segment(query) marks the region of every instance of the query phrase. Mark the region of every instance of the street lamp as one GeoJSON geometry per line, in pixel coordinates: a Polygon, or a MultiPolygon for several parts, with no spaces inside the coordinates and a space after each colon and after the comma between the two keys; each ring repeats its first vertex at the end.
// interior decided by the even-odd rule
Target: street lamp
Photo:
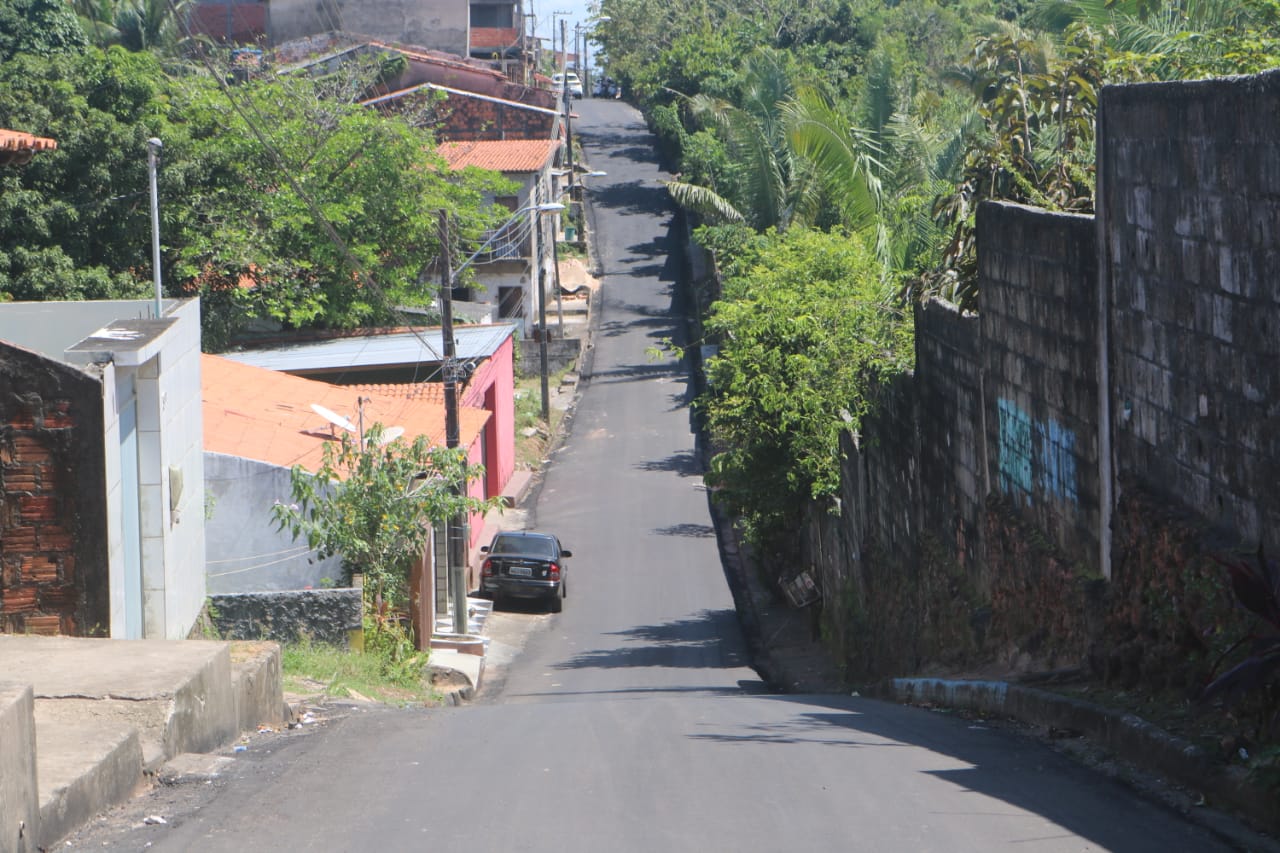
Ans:
{"type": "MultiPolygon", "coordinates": [[[[456,360],[456,343],[453,336],[452,293],[459,274],[476,261],[512,223],[530,211],[544,212],[563,210],[564,206],[557,203],[544,203],[526,206],[516,211],[474,252],[455,269],[451,268],[449,254],[448,213],[440,211],[440,235],[443,257],[440,298],[443,347],[442,364],[445,416],[446,448],[455,450],[460,444],[460,433],[457,388],[460,370],[456,360]]],[[[467,513],[461,509],[447,524],[447,530],[453,534],[447,536],[446,563],[452,595],[454,633],[466,634],[467,624],[465,577],[466,550],[469,537],[467,513]]],[[[545,411],[548,388],[544,310],[543,314],[541,354],[543,404],[545,411]]],[[[465,477],[459,488],[465,496],[465,477]]],[[[540,306],[546,300],[540,298],[540,306]]]]}
{"type": "Polygon", "coordinates": [[[161,280],[157,168],[157,162],[162,146],[162,140],[153,137],[147,140],[149,181],[152,231],[153,274],[155,298],[155,318],[160,319],[162,312],[162,291],[161,280]]]}

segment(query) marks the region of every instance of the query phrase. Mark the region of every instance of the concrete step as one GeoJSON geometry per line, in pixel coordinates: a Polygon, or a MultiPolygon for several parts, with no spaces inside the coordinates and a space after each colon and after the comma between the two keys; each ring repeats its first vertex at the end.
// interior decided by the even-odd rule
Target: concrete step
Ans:
{"type": "Polygon", "coordinates": [[[110,806],[126,801],[144,781],[142,749],[136,728],[117,720],[93,718],[77,721],[49,718],[47,710],[38,705],[35,712],[40,833],[45,848],[110,806]]]}

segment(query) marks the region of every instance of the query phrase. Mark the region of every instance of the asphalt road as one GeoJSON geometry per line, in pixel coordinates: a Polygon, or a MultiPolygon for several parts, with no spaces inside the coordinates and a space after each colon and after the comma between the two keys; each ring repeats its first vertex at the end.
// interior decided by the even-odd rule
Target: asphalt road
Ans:
{"type": "Polygon", "coordinates": [[[719,556],[697,461],[689,407],[691,389],[685,365],[652,351],[667,337],[684,344],[673,216],[639,114],[622,102],[585,101],[576,105],[589,163],[609,176],[591,180],[596,244],[603,267],[603,302],[593,364],[567,442],[554,457],[532,516],[535,527],[555,531],[575,553],[565,611],[558,616],[530,616],[522,650],[475,705],[430,711],[360,710],[312,736],[288,741],[242,762],[232,781],[190,815],[113,840],[108,849],[196,850],[651,851],[1191,851],[1227,849],[1167,811],[1031,742],[962,718],[853,697],[769,695],[749,665],[719,556]]]}

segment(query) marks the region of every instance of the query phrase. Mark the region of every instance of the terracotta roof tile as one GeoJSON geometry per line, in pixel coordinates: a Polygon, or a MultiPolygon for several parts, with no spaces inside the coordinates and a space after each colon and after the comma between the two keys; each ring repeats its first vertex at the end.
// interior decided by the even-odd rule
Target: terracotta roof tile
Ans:
{"type": "Polygon", "coordinates": [[[57,142],[50,138],[39,137],[24,132],[5,129],[0,129],[0,149],[5,151],[36,150],[52,150],[57,148],[57,142]]]}
{"type": "Polygon", "coordinates": [[[539,172],[551,163],[560,147],[557,140],[490,140],[486,141],[469,141],[447,142],[440,146],[439,151],[452,169],[461,169],[470,166],[509,173],[530,172],[539,172]]]}
{"type": "Polygon", "coordinates": [[[442,383],[436,382],[417,382],[419,383],[363,384],[351,386],[362,393],[372,395],[381,395],[391,398],[401,398],[426,401],[443,405],[444,401],[444,387],[442,383]]]}
{"type": "MultiPolygon", "coordinates": [[[[245,365],[214,355],[202,355],[202,379],[205,450],[290,467],[296,464],[313,471],[321,465],[324,444],[342,432],[310,408],[315,403],[358,423],[359,400],[364,397],[363,418],[366,426],[375,423],[404,427],[406,441],[425,434],[434,446],[445,445],[444,405],[423,395],[392,394],[326,383],[245,365]]],[[[463,447],[470,447],[479,437],[490,415],[484,410],[461,406],[459,412],[460,440],[463,447]]]]}

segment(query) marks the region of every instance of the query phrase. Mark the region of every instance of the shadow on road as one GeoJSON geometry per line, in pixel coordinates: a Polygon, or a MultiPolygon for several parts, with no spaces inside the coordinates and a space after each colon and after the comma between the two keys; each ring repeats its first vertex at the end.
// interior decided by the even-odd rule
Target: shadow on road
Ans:
{"type": "Polygon", "coordinates": [[[683,668],[720,668],[745,666],[745,651],[736,645],[724,643],[723,638],[738,635],[736,610],[701,611],[698,615],[661,624],[638,626],[610,634],[623,638],[625,644],[618,647],[583,652],[555,666],[560,669],[646,667],[683,668]]]}
{"type": "MultiPolygon", "coordinates": [[[[1099,848],[1118,853],[1160,853],[1171,848],[1169,837],[1154,837],[1149,830],[1164,806],[1145,804],[1156,814],[1133,815],[1133,794],[1113,780],[1105,779],[1036,742],[973,720],[854,697],[768,694],[770,700],[798,705],[797,714],[781,721],[748,725],[734,724],[731,731],[720,734],[688,734],[691,739],[734,745],[786,745],[805,744],[857,750],[919,748],[947,757],[939,765],[967,764],[918,771],[949,782],[964,792],[981,794],[1038,816],[1067,831],[1095,842],[1099,848]],[[1100,807],[1115,814],[1100,815],[1100,807]],[[1028,784],[1033,773],[1037,784],[1028,784]]],[[[1207,838],[1186,836],[1179,849],[1203,849],[1207,838]]],[[[1169,811],[1169,827],[1177,827],[1181,820],[1169,811]]],[[[991,814],[977,809],[975,817],[991,814]]],[[[1186,833],[1189,828],[1184,825],[1177,832],[1186,833]]],[[[1027,838],[1028,843],[1044,838],[1027,838]]]]}

